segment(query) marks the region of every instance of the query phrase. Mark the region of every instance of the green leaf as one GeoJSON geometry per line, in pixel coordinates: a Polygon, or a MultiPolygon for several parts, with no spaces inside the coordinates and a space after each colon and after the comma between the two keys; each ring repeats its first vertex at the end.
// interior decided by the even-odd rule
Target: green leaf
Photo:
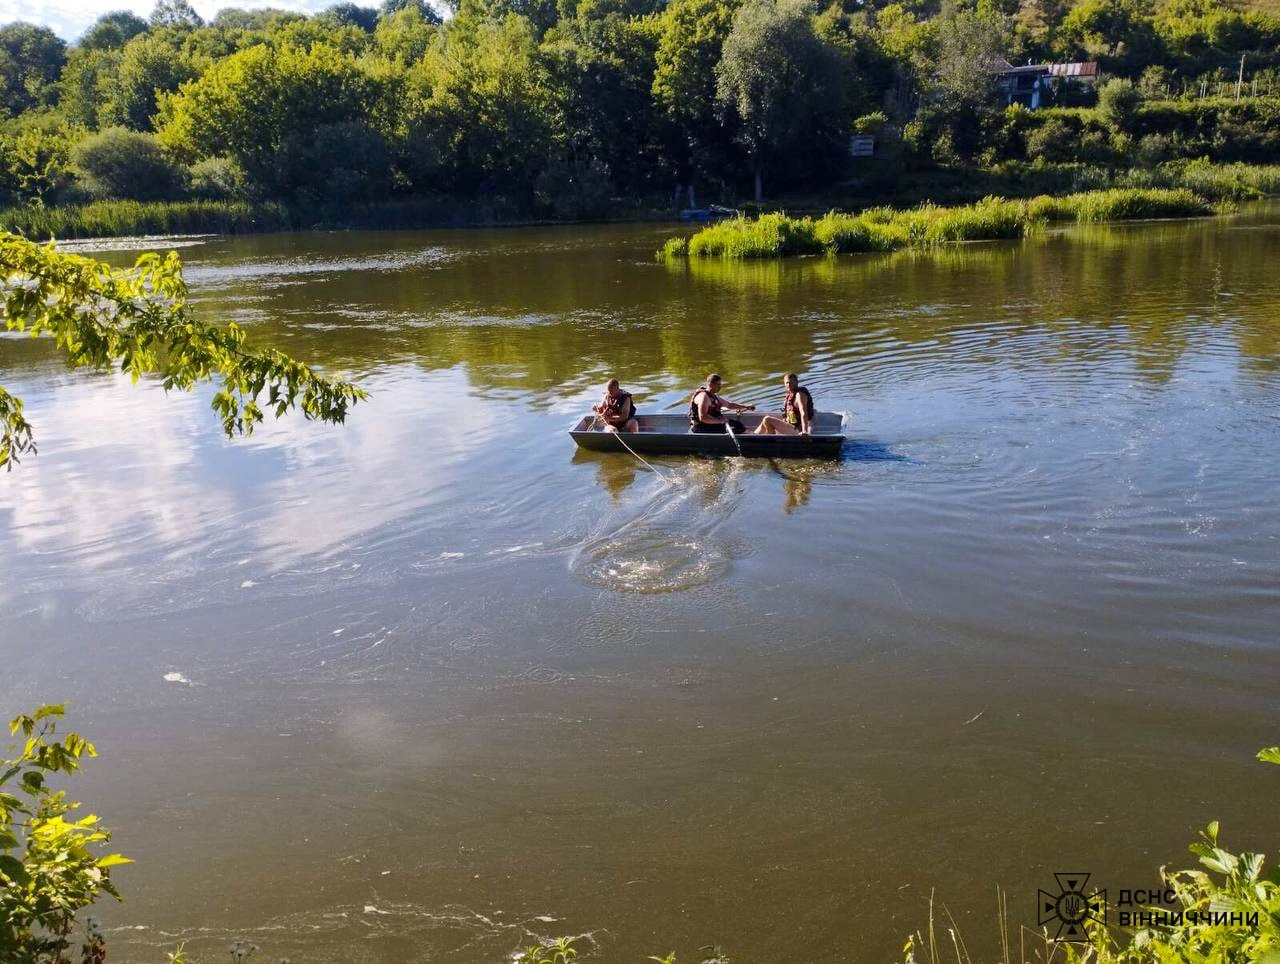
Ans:
{"type": "Polygon", "coordinates": [[[1261,749],[1257,755],[1257,759],[1262,762],[1280,765],[1280,746],[1261,749]]]}
{"type": "Polygon", "coordinates": [[[21,886],[27,885],[30,880],[30,876],[21,861],[9,855],[0,855],[0,872],[15,883],[21,886]]]}
{"type": "Polygon", "coordinates": [[[100,868],[107,868],[115,866],[134,863],[134,861],[119,854],[111,854],[100,859],[96,862],[96,866],[100,868]]]}

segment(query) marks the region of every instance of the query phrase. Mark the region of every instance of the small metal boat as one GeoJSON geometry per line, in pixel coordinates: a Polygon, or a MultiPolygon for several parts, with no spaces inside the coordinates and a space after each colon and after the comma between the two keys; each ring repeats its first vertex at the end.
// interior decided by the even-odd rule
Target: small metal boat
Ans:
{"type": "Polygon", "coordinates": [[[840,413],[819,412],[815,415],[812,433],[808,436],[753,435],[764,414],[782,417],[780,413],[743,413],[736,416],[747,426],[747,432],[736,434],[737,445],[728,434],[691,432],[687,415],[638,415],[639,431],[632,433],[616,433],[604,430],[602,422],[595,416],[585,416],[570,428],[570,435],[580,448],[598,451],[626,452],[626,446],[638,454],[697,454],[775,458],[785,457],[806,458],[839,458],[845,439],[846,416],[840,413]]]}

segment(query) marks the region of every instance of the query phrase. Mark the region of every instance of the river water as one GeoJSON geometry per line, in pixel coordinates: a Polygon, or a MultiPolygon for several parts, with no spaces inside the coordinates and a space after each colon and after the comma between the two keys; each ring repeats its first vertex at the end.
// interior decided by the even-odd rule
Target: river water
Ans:
{"type": "MultiPolygon", "coordinates": [[[[201,315],[244,324],[252,339],[353,377],[372,394],[340,428],[289,418],[234,443],[221,438],[206,390],[182,396],[106,374],[68,373],[47,344],[0,337],[0,383],[25,399],[41,452],[0,480],[0,706],[8,717],[44,701],[70,701],[70,719],[101,751],[74,785],[136,863],[115,874],[126,902],[101,906],[114,962],[158,961],[182,939],[197,961],[218,961],[237,937],[298,962],[500,961],[537,936],[577,934],[596,960],[626,961],[718,943],[737,961],[893,961],[936,890],[978,958],[996,949],[996,887],[1007,892],[1010,928],[1036,925],[1036,895],[1059,871],[1086,872],[1110,893],[1155,885],[1159,865],[1184,863],[1196,829],[1218,818],[1228,847],[1276,851],[1276,772],[1253,761],[1257,748],[1280,742],[1280,469],[1280,209],[1258,208],[1229,219],[1067,229],[1027,242],[956,246],[936,253],[667,267],[651,255],[669,228],[624,226],[453,232],[311,234],[178,240],[201,315]],[[782,372],[798,370],[822,409],[853,412],[851,438],[841,462],[653,459],[667,483],[627,456],[577,453],[565,431],[616,373],[646,412],[675,411],[711,369],[724,373],[728,398],[776,404],[782,372]]],[[[138,246],[99,244],[87,251],[126,264],[138,246]]]]}

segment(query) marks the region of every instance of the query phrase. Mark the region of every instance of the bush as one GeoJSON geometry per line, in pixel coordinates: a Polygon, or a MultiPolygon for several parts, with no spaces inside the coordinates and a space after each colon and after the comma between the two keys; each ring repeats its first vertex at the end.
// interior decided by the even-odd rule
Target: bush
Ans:
{"type": "MultiPolygon", "coordinates": [[[[46,706],[11,721],[11,733],[22,732],[23,750],[16,758],[0,760],[0,960],[22,964],[64,960],[77,913],[104,894],[120,898],[110,879],[110,867],[131,862],[118,854],[96,855],[111,837],[93,814],[77,819],[67,819],[79,806],[45,783],[52,774],[75,774],[82,758],[96,756],[94,747],[73,732],[56,742],[56,720],[64,715],[64,705],[46,706]]],[[[91,925],[84,960],[100,960],[106,955],[101,936],[91,925]]]]}
{"type": "Polygon", "coordinates": [[[1026,153],[1029,159],[1040,159],[1052,163],[1069,161],[1078,159],[1078,151],[1080,138],[1079,131],[1073,128],[1061,117],[1051,117],[1026,135],[1026,153]]]}
{"type": "Polygon", "coordinates": [[[185,186],[185,172],[164,150],[153,135],[116,127],[106,129],[79,142],[72,151],[72,164],[82,188],[90,197],[105,199],[153,200],[174,199],[183,193],[185,186]]]}
{"type": "Polygon", "coordinates": [[[190,192],[196,198],[208,200],[221,200],[242,199],[246,196],[247,184],[244,172],[233,160],[223,157],[211,157],[198,162],[189,169],[188,174],[190,192]]]}
{"type": "Polygon", "coordinates": [[[1143,102],[1143,96],[1140,90],[1132,81],[1125,79],[1111,79],[1099,89],[1098,106],[1099,115],[1110,126],[1116,130],[1127,133],[1132,132],[1135,120],[1143,102]]]}

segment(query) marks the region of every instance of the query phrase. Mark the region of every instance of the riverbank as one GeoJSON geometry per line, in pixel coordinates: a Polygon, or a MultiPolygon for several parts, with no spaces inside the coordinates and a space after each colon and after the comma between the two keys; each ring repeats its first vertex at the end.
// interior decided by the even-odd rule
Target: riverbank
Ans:
{"type": "MultiPolygon", "coordinates": [[[[616,199],[608,217],[590,221],[548,218],[510,199],[465,200],[443,197],[398,199],[371,204],[322,209],[278,203],[206,199],[144,202],[117,199],[53,207],[25,206],[0,210],[0,229],[33,238],[77,239],[173,234],[244,234],[286,231],[362,229],[391,230],[673,221],[677,212],[655,199],[616,199]]],[[[1207,202],[1240,202],[1280,194],[1280,165],[1217,164],[1195,161],[1121,170],[1075,164],[1041,165],[1014,162],[990,169],[948,168],[909,172],[889,165],[867,171],[866,177],[839,190],[812,195],[788,195],[764,204],[739,205],[749,215],[780,213],[818,217],[831,210],[858,210],[892,201],[898,209],[924,205],[972,205],[991,195],[1016,200],[1124,190],[1189,190],[1207,202]]],[[[1132,216],[1183,216],[1171,212],[1132,216]]]]}
{"type": "Polygon", "coordinates": [[[853,214],[830,212],[818,219],[770,212],[753,219],[741,217],[707,226],[690,237],[679,236],[668,239],[658,254],[660,258],[715,257],[734,259],[772,258],[800,255],[878,252],[964,241],[1025,238],[1047,222],[1091,223],[1138,219],[1195,217],[1215,213],[1214,204],[1187,189],[1143,189],[1135,188],[1077,193],[1058,198],[1043,196],[1026,201],[991,197],[969,206],[945,207],[929,204],[904,210],[880,207],[853,214]]]}

